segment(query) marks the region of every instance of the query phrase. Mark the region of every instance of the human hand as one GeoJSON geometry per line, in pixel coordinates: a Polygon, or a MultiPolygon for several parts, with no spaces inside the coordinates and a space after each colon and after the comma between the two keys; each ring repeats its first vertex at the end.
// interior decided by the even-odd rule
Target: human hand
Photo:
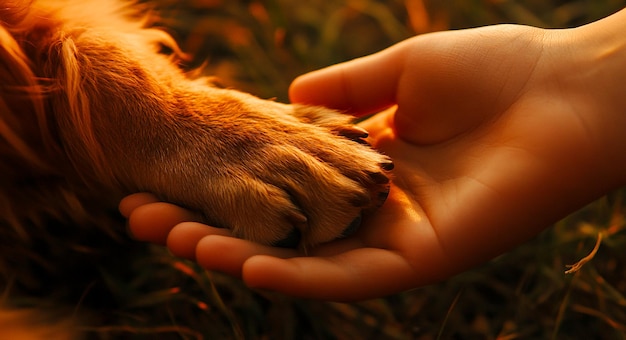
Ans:
{"type": "Polygon", "coordinates": [[[310,249],[305,256],[293,250],[268,247],[229,237],[227,230],[211,228],[195,222],[192,213],[144,194],[130,196],[121,203],[121,211],[128,217],[131,230],[138,239],[166,244],[175,255],[194,259],[205,268],[223,271],[243,279],[250,287],[270,289],[302,297],[338,300],[353,300],[381,296],[441,280],[493,257],[528,239],[547,226],[608,191],[624,184],[624,163],[620,150],[625,141],[618,136],[626,124],[623,117],[613,116],[612,92],[593,93],[588,86],[591,78],[598,89],[607,90],[602,77],[608,71],[574,72],[593,60],[593,53],[572,54],[569,46],[585,32],[575,30],[552,31],[520,26],[495,26],[477,29],[439,33],[415,37],[377,54],[306,75],[294,82],[291,91],[293,101],[344,109],[355,114],[365,114],[398,105],[361,123],[370,133],[372,145],[392,157],[395,164],[393,184],[388,201],[377,213],[369,217],[355,236],[310,249]]]}

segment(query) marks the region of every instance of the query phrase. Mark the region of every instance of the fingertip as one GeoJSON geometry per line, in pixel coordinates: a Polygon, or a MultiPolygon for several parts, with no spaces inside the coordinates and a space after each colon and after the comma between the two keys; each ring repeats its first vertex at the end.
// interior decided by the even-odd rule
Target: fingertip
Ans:
{"type": "Polygon", "coordinates": [[[203,267],[210,270],[216,270],[224,272],[232,276],[238,277],[242,277],[242,269],[244,265],[248,260],[257,256],[261,256],[270,255],[269,258],[283,258],[290,257],[295,255],[295,250],[267,246],[245,240],[223,235],[211,235],[201,239],[198,243],[196,249],[196,261],[203,267]]]}
{"type": "Polygon", "coordinates": [[[128,222],[129,230],[135,239],[142,241],[155,243],[164,245],[168,235],[172,228],[178,224],[183,222],[196,220],[195,216],[191,212],[179,207],[168,203],[160,202],[156,202],[139,206],[132,211],[128,218],[128,222]]]}
{"type": "Polygon", "coordinates": [[[295,78],[291,83],[288,89],[288,95],[290,99],[293,103],[306,104],[312,104],[307,100],[306,93],[307,93],[306,88],[307,88],[306,84],[306,80],[309,74],[301,75],[295,78]]]}
{"type": "Polygon", "coordinates": [[[242,267],[242,278],[248,287],[255,289],[263,289],[267,290],[280,291],[284,293],[290,293],[285,289],[281,285],[282,282],[290,282],[290,277],[294,277],[293,273],[296,269],[295,264],[284,259],[266,255],[256,255],[246,260],[242,267]]]}
{"type": "Polygon", "coordinates": [[[122,199],[119,204],[118,208],[120,212],[124,217],[128,218],[131,214],[137,207],[151,203],[154,203],[159,201],[157,197],[152,194],[148,193],[136,193],[127,196],[122,199]]]}
{"type": "Polygon", "coordinates": [[[320,258],[298,258],[284,259],[263,255],[257,255],[247,260],[244,264],[242,270],[242,278],[246,284],[253,289],[281,292],[288,295],[305,298],[338,301],[346,301],[351,300],[351,292],[344,292],[345,275],[332,263],[320,258]],[[317,272],[321,269],[327,272],[317,272]]]}
{"type": "MultiPolygon", "coordinates": [[[[132,210],[131,214],[128,217],[128,227],[132,237],[140,241],[149,242],[160,244],[164,244],[165,239],[167,232],[163,230],[165,228],[153,228],[154,224],[161,225],[153,217],[154,206],[151,204],[148,204],[139,206],[132,210]]],[[[152,204],[158,204],[157,202],[152,204]]]]}
{"type": "Polygon", "coordinates": [[[195,249],[195,258],[199,265],[206,269],[220,271],[235,277],[241,277],[241,267],[245,259],[241,257],[242,246],[240,240],[230,237],[218,235],[210,235],[199,240],[195,249]]]}
{"type": "Polygon", "coordinates": [[[196,248],[201,239],[210,235],[228,235],[228,230],[215,228],[196,222],[182,222],[173,227],[167,236],[166,244],[169,249],[174,255],[192,260],[196,260],[196,248]]]}
{"type": "Polygon", "coordinates": [[[289,88],[289,95],[290,99],[293,103],[328,107],[335,109],[346,109],[345,97],[341,94],[344,92],[342,88],[341,79],[337,79],[337,71],[341,68],[341,64],[310,72],[300,76],[293,80],[289,88]]]}

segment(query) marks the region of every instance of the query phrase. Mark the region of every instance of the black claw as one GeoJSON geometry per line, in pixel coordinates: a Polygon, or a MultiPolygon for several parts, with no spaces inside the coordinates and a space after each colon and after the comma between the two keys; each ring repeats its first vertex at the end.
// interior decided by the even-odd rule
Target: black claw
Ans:
{"type": "Polygon", "coordinates": [[[377,197],[378,199],[378,206],[376,207],[379,207],[383,205],[387,199],[390,191],[390,186],[387,186],[385,190],[378,193],[377,197]]]}
{"type": "Polygon", "coordinates": [[[361,139],[369,137],[369,133],[364,129],[360,127],[356,126],[350,126],[352,127],[340,131],[340,135],[341,135],[347,138],[357,141],[361,139]]]}
{"type": "Polygon", "coordinates": [[[372,173],[370,174],[370,178],[377,184],[385,184],[389,183],[390,180],[389,179],[386,175],[380,172],[375,172],[377,173],[372,173]]]}
{"type": "Polygon", "coordinates": [[[342,233],[340,237],[341,238],[347,237],[353,234],[358,230],[360,226],[362,221],[362,218],[359,214],[350,224],[342,233]]]}
{"type": "Polygon", "coordinates": [[[389,161],[384,162],[380,164],[380,167],[385,170],[388,171],[389,171],[393,170],[395,166],[393,162],[394,161],[389,160],[389,161]]]}
{"type": "Polygon", "coordinates": [[[370,147],[371,147],[371,144],[364,139],[353,139],[354,142],[370,147]]]}
{"type": "Polygon", "coordinates": [[[273,246],[283,248],[296,248],[300,242],[301,240],[301,232],[298,228],[294,228],[285,238],[274,243],[273,242],[273,246]]]}

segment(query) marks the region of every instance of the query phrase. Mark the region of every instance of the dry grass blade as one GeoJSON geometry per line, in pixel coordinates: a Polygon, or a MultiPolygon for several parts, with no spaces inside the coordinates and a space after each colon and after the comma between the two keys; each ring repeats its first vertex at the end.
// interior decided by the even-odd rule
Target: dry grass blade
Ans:
{"type": "Polygon", "coordinates": [[[592,260],[595,256],[600,247],[602,240],[602,233],[598,233],[596,243],[594,247],[590,253],[588,255],[584,257],[574,264],[566,266],[570,268],[564,272],[567,274],[572,274],[578,271],[588,262],[592,260]]]}

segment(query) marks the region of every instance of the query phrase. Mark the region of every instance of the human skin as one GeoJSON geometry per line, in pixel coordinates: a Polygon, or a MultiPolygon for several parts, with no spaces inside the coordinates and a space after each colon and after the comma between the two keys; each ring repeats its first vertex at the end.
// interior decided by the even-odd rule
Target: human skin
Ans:
{"type": "Polygon", "coordinates": [[[278,291],[295,296],[344,301],[379,297],[442,280],[486,261],[526,241],[555,222],[597,198],[626,184],[626,93],[623,85],[626,69],[626,9],[599,21],[575,29],[549,30],[517,25],[502,25],[421,35],[407,40],[378,53],[301,76],[293,82],[290,93],[293,102],[327,106],[360,115],[382,111],[360,124],[369,131],[371,144],[395,160],[391,193],[385,205],[365,220],[360,230],[354,236],[319,246],[303,254],[293,250],[268,247],[230,237],[228,231],[196,223],[193,213],[143,193],[129,196],[120,203],[120,211],[129,218],[130,230],[137,239],[166,245],[176,255],[194,260],[209,270],[219,270],[241,278],[251,287],[278,291]]]}

